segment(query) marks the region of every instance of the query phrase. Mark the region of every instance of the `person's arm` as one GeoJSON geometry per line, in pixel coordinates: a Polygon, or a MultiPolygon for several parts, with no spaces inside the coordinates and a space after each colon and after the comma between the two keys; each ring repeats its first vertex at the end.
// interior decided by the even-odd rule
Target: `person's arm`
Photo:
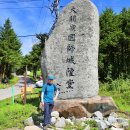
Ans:
{"type": "Polygon", "coordinates": [[[43,107],[44,105],[44,95],[45,89],[45,85],[43,85],[41,96],[41,101],[43,107]]]}
{"type": "Polygon", "coordinates": [[[45,102],[43,101],[44,97],[44,92],[42,92],[41,95],[41,102],[45,102]]]}
{"type": "Polygon", "coordinates": [[[44,106],[44,92],[42,92],[41,95],[41,105],[44,106]]]}
{"type": "Polygon", "coordinates": [[[59,91],[56,85],[55,86],[55,90],[56,94],[54,98],[54,101],[57,100],[59,93],[59,91]]]}
{"type": "Polygon", "coordinates": [[[56,95],[55,97],[58,98],[59,92],[59,90],[57,88],[56,95]]]}

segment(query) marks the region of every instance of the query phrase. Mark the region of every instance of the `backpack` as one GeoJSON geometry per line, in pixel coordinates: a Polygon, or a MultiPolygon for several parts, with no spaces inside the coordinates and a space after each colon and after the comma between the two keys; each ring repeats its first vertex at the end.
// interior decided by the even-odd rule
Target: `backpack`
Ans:
{"type": "MultiPolygon", "coordinates": [[[[47,83],[45,86],[45,93],[47,96],[47,83]]],[[[54,89],[56,89],[56,86],[53,84],[54,89]]]]}

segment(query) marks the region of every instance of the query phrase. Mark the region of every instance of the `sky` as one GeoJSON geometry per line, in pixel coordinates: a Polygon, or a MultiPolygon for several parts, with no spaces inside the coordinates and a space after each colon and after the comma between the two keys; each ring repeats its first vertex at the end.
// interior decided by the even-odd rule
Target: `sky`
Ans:
{"type": "MultiPolygon", "coordinates": [[[[54,17],[52,16],[50,10],[47,8],[51,6],[51,1],[53,1],[54,0],[50,0],[50,2],[47,0],[0,0],[0,26],[2,26],[7,18],[8,18],[11,20],[12,26],[18,36],[34,35],[40,33],[48,33],[54,21],[54,17]]],[[[130,0],[91,0],[97,7],[99,11],[99,15],[105,8],[111,8],[116,12],[114,13],[119,13],[124,7],[129,8],[130,6],[130,0]]],[[[22,44],[22,52],[24,56],[30,52],[33,45],[34,44],[38,42],[38,39],[34,36],[30,36],[32,37],[25,37],[19,38],[22,44]]],[[[74,0],[60,0],[60,6],[62,6],[64,7],[72,1],[74,0]]]]}

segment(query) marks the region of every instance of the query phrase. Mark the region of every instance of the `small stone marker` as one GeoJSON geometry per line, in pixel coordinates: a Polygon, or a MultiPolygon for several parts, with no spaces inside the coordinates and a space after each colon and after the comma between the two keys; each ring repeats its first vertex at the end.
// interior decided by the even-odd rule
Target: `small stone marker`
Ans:
{"type": "Polygon", "coordinates": [[[44,79],[47,80],[47,75],[51,74],[55,75],[56,79],[56,83],[62,84],[61,85],[59,98],[62,99],[67,99],[84,98],[93,97],[98,95],[98,57],[99,35],[99,17],[97,9],[93,3],[91,1],[87,0],[74,0],[65,8],[59,16],[59,18],[55,28],[53,32],[48,40],[45,44],[45,49],[43,50],[42,57],[41,61],[42,69],[44,75],[44,79]]]}

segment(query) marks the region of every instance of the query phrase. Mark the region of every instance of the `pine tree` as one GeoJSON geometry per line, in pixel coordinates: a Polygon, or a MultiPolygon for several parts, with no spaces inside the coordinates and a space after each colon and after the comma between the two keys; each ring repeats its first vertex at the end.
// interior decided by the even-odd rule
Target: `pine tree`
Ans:
{"type": "Polygon", "coordinates": [[[4,26],[2,27],[0,27],[0,69],[1,67],[0,72],[0,76],[1,74],[2,78],[6,77],[10,77],[11,75],[12,70],[16,69],[20,66],[21,62],[21,54],[22,56],[21,51],[21,43],[19,39],[17,37],[11,25],[11,23],[9,19],[8,18],[5,22],[4,26]]]}
{"type": "Polygon", "coordinates": [[[117,62],[118,48],[119,40],[122,35],[122,32],[120,28],[119,27],[119,20],[118,16],[114,13],[112,9],[107,9],[101,14],[100,19],[100,40],[99,57],[99,72],[100,78],[104,80],[106,78],[114,78],[118,76],[118,66],[117,62]]]}
{"type": "Polygon", "coordinates": [[[122,37],[120,38],[119,49],[118,47],[119,53],[119,58],[120,68],[119,66],[120,70],[120,74],[121,72],[125,77],[129,77],[130,75],[130,9],[127,10],[125,7],[119,15],[120,23],[120,27],[123,33],[122,37]]]}

